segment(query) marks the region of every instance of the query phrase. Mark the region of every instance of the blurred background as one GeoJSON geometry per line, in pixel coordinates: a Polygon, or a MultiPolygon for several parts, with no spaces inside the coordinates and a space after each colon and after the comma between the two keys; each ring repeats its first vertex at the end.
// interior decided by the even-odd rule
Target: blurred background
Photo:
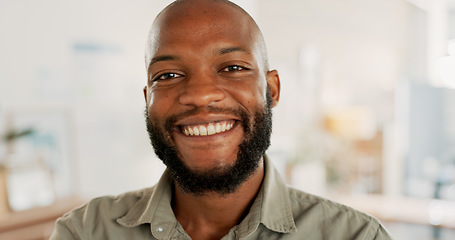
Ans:
{"type": "MultiPolygon", "coordinates": [[[[455,120],[455,0],[236,0],[256,19],[262,30],[268,47],[271,66],[280,72],[282,89],[280,104],[274,110],[274,130],[269,155],[288,183],[302,190],[342,202],[379,218],[398,239],[428,240],[455,239],[455,120]]],[[[146,83],[143,49],[150,25],[157,13],[172,1],[166,0],[88,0],[70,1],[48,0],[0,0],[0,239],[47,239],[56,217],[91,198],[108,194],[115,194],[150,186],[157,182],[164,168],[150,146],[145,129],[143,113],[145,106],[142,90],[146,83]]]]}

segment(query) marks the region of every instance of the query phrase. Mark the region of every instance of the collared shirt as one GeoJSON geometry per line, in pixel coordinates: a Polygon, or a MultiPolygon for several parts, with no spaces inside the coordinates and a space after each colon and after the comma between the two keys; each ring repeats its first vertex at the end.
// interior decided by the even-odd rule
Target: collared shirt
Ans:
{"type": "MultiPolygon", "coordinates": [[[[366,240],[374,239],[376,240],[391,239],[387,232],[375,218],[348,207],[286,186],[271,162],[265,156],[265,177],[259,193],[253,203],[247,215],[239,225],[233,227],[230,231],[222,240],[235,239],[277,239],[300,240],[304,239],[313,240],[349,240],[353,239],[366,240]]],[[[92,200],[85,205],[65,215],[57,220],[55,229],[50,239],[66,240],[73,239],[89,240],[100,239],[106,240],[113,239],[143,240],[156,239],[162,240],[179,239],[191,239],[175,217],[171,205],[172,192],[173,184],[166,170],[159,182],[153,187],[112,197],[103,197],[92,200]]]]}

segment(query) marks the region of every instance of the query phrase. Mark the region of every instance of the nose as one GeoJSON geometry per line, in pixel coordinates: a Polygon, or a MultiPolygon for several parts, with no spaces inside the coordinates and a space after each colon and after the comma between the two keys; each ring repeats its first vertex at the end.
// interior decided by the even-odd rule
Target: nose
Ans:
{"type": "Polygon", "coordinates": [[[186,83],[182,92],[179,97],[180,104],[185,105],[189,105],[193,106],[200,107],[208,106],[212,104],[220,101],[225,98],[225,92],[217,82],[214,76],[204,75],[200,75],[198,76],[194,76],[188,77],[186,83]]]}

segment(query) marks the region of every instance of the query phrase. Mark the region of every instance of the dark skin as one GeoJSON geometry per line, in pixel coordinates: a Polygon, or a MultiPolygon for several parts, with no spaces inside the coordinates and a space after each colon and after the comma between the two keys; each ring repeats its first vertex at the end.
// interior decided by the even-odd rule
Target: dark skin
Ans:
{"type": "MultiPolygon", "coordinates": [[[[239,145],[245,136],[243,129],[236,116],[226,113],[211,113],[207,107],[215,107],[225,109],[241,108],[252,116],[254,112],[264,108],[266,101],[266,89],[270,88],[274,107],[279,100],[280,84],[278,73],[274,70],[270,72],[265,65],[263,52],[264,46],[257,27],[251,18],[237,8],[225,3],[206,0],[187,0],[174,5],[164,10],[155,21],[150,35],[149,48],[146,54],[146,62],[148,70],[148,85],[143,89],[150,118],[159,122],[164,126],[163,119],[196,107],[203,110],[177,121],[175,128],[168,136],[177,149],[179,155],[189,168],[199,171],[208,171],[230,165],[236,161],[239,145]],[[216,122],[236,122],[229,131],[205,136],[187,136],[178,130],[183,126],[192,126],[207,125],[216,122]]],[[[232,227],[240,223],[254,200],[261,186],[264,175],[264,166],[262,160],[257,170],[232,194],[222,195],[212,192],[197,196],[184,192],[176,185],[174,191],[173,208],[176,218],[192,239],[219,239],[226,235],[232,227]]]]}

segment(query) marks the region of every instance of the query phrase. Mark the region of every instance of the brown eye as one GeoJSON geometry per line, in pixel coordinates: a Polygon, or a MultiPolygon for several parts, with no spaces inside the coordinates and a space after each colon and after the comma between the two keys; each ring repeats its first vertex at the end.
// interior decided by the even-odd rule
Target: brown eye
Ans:
{"type": "Polygon", "coordinates": [[[236,65],[233,65],[229,66],[221,70],[221,71],[226,72],[231,72],[240,71],[247,70],[249,69],[236,65]]]}
{"type": "Polygon", "coordinates": [[[155,81],[159,81],[172,79],[182,77],[182,75],[181,74],[173,73],[165,73],[160,75],[154,79],[152,80],[155,81]]]}

